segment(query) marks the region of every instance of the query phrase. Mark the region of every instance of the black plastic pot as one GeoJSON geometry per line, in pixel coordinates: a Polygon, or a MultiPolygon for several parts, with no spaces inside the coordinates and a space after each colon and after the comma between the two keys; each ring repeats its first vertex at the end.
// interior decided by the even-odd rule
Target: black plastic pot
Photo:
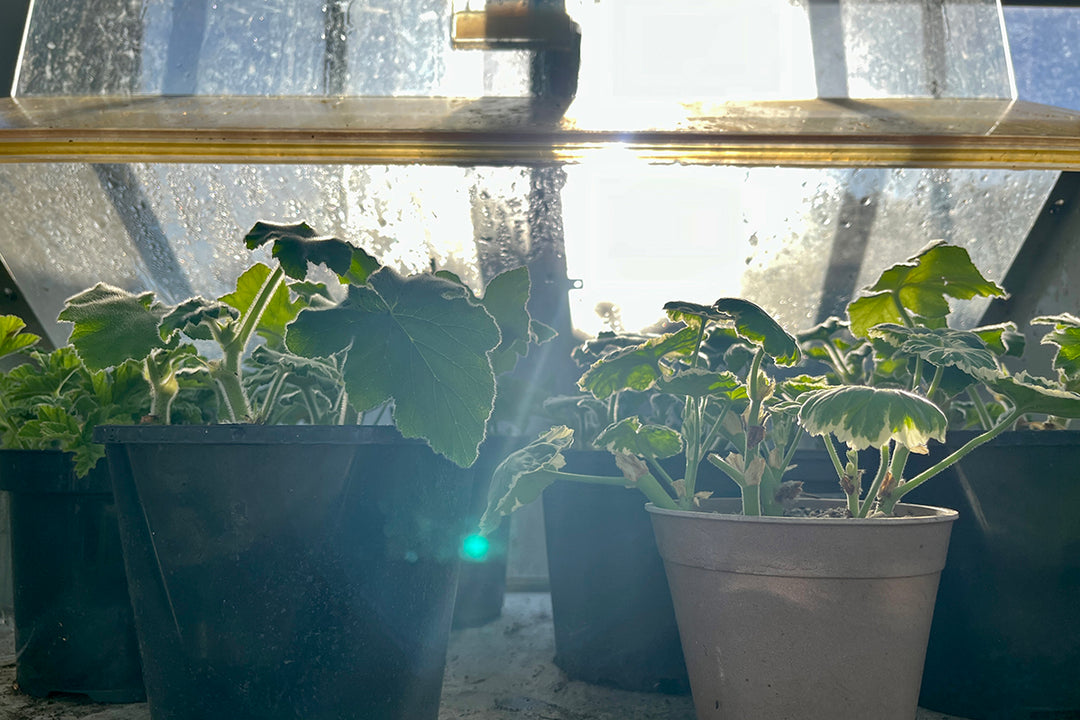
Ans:
{"type": "Polygon", "coordinates": [[[82,480],[75,477],[70,456],[59,451],[1,450],[0,455],[0,490],[9,491],[16,644],[16,681],[21,691],[40,698],[55,693],[82,694],[97,702],[137,702],[145,699],[139,655],[108,471],[103,462],[82,480]]]}
{"type": "MultiPolygon", "coordinates": [[[[463,553],[452,624],[455,629],[479,627],[498,619],[501,615],[505,598],[508,544],[512,515],[504,518],[499,528],[487,537],[487,552],[477,558],[463,553]]],[[[481,446],[479,458],[473,467],[476,478],[467,521],[470,528],[476,527],[486,508],[492,473],[507,455],[526,444],[529,439],[492,436],[481,446]]]]}
{"type": "MultiPolygon", "coordinates": [[[[556,653],[554,663],[572,679],[629,690],[677,694],[689,692],[689,682],[663,562],[656,545],[651,520],[645,509],[646,499],[637,489],[566,482],[550,485],[543,494],[545,528],[556,653]]],[[[609,452],[567,451],[567,472],[621,476],[609,452]]],[[[705,468],[700,487],[725,496],[738,495],[738,486],[705,468]]],[[[671,460],[669,470],[675,478],[682,476],[685,464],[681,457],[671,460]]]]}
{"type": "Polygon", "coordinates": [[[433,720],[437,717],[462,539],[473,474],[436,455],[424,443],[404,440],[390,427],[281,427],[229,426],[100,428],[112,472],[151,714],[154,720],[340,720],[433,720]]]}
{"type": "MultiPolygon", "coordinates": [[[[954,471],[950,469],[904,499],[954,508],[961,513],[954,527],[946,568],[942,574],[926,662],[920,705],[973,720],[1018,720],[1080,717],[1080,524],[1076,515],[1080,502],[1080,431],[1025,431],[1007,433],[970,453],[954,471]]],[[[972,434],[954,433],[946,440],[949,449],[960,447],[972,434]]]]}

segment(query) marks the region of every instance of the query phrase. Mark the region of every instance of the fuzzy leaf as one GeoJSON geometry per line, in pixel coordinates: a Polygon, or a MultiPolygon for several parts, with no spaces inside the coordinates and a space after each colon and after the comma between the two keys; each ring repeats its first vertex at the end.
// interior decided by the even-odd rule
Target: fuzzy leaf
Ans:
{"type": "Polygon", "coordinates": [[[493,472],[487,507],[479,523],[480,531],[487,535],[499,527],[502,517],[536,500],[547,486],[554,482],[554,478],[546,473],[559,471],[566,463],[561,453],[573,444],[573,432],[565,426],[558,426],[550,429],[533,442],[508,456],[493,472]]]}
{"type": "Polygon", "coordinates": [[[698,331],[691,327],[687,327],[679,331],[653,338],[639,345],[619,351],[593,364],[578,381],[579,388],[592,393],[597,399],[605,399],[614,393],[629,389],[643,391],[649,389],[663,374],[660,365],[661,360],[671,355],[688,356],[697,344],[698,331]]]}
{"type": "MultiPolygon", "coordinates": [[[[284,273],[293,279],[306,280],[309,263],[322,264],[340,276],[351,275],[354,269],[355,251],[359,250],[343,240],[328,236],[321,236],[306,223],[288,224],[257,222],[244,238],[247,249],[253,250],[268,243],[272,244],[272,256],[277,259],[284,273]]],[[[357,268],[359,275],[364,275],[360,282],[366,281],[362,266],[357,268]]]]}
{"type": "Polygon", "coordinates": [[[721,298],[714,303],[715,310],[733,320],[735,329],[742,338],[761,348],[781,366],[791,366],[800,360],[800,352],[797,340],[785,331],[776,321],[761,308],[755,304],[739,298],[721,298]]]}
{"type": "Polygon", "coordinates": [[[494,403],[495,379],[487,353],[499,343],[499,328],[485,309],[472,303],[463,287],[432,275],[402,276],[385,266],[369,278],[369,286],[349,286],[347,299],[335,308],[303,310],[288,329],[286,345],[292,351],[308,357],[327,357],[349,347],[343,371],[351,406],[362,412],[394,400],[394,421],[403,436],[425,438],[433,449],[465,467],[475,462],[494,403]]]}
{"type": "Polygon", "coordinates": [[[37,334],[21,332],[26,326],[22,319],[13,315],[2,315],[0,319],[0,358],[35,345],[41,338],[37,334]]]}
{"type": "Polygon", "coordinates": [[[167,338],[175,331],[179,331],[191,338],[199,340],[210,340],[214,338],[206,324],[224,319],[228,320],[237,318],[238,314],[233,308],[221,302],[215,301],[210,301],[200,297],[195,297],[187,300],[178,305],[162,318],[159,329],[167,338]]]}
{"type": "Polygon", "coordinates": [[[681,435],[672,429],[657,425],[643,425],[637,417],[628,417],[610,426],[598,435],[594,445],[613,453],[628,453],[648,458],[660,459],[676,455],[683,451],[683,441],[681,435]]]}
{"type": "Polygon", "coordinates": [[[909,448],[924,447],[930,438],[943,442],[947,424],[946,416],[933,403],[918,395],[902,390],[857,386],[844,386],[811,392],[804,401],[798,417],[799,422],[813,437],[831,433],[854,449],[881,448],[891,439],[909,448]]]}
{"type": "Polygon", "coordinates": [[[159,330],[159,324],[169,309],[155,301],[153,292],[134,294],[119,288],[100,283],[92,288],[68,299],[57,320],[75,323],[69,340],[89,369],[98,370],[122,363],[128,359],[142,360],[154,349],[168,347],[159,330]]]}
{"type": "Polygon", "coordinates": [[[969,299],[976,297],[1007,297],[1003,289],[983,276],[972,262],[966,249],[939,241],[935,241],[907,260],[884,271],[876,283],[867,289],[868,295],[858,298],[849,305],[847,311],[852,332],[858,337],[864,337],[872,326],[886,322],[904,324],[904,318],[897,303],[910,315],[920,319],[920,324],[930,327],[943,327],[950,310],[948,298],[969,299]]]}

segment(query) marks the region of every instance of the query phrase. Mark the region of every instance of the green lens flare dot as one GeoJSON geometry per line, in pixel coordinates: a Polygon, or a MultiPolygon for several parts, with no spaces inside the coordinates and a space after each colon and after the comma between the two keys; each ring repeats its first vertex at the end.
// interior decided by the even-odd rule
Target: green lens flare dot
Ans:
{"type": "Polygon", "coordinates": [[[488,553],[490,545],[489,540],[482,535],[474,534],[466,537],[463,541],[461,550],[462,558],[471,561],[483,561],[486,557],[488,553]]]}

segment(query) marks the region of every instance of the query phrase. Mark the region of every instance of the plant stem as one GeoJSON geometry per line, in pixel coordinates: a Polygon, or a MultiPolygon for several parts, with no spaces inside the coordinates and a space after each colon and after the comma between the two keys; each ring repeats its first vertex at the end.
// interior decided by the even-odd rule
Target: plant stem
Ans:
{"type": "Polygon", "coordinates": [[[349,407],[347,397],[347,393],[343,386],[342,387],[338,397],[336,407],[338,408],[337,415],[338,419],[336,424],[340,425],[345,425],[347,421],[347,412],[349,407]]]}
{"type": "Polygon", "coordinates": [[[749,485],[745,484],[741,485],[742,505],[743,515],[757,517],[761,515],[761,507],[760,484],[749,485]]]}
{"type": "Polygon", "coordinates": [[[266,396],[259,414],[259,420],[263,422],[269,422],[271,409],[275,406],[284,388],[287,375],[287,371],[279,370],[275,375],[273,380],[268,387],[266,396]]]}
{"type": "Polygon", "coordinates": [[[937,366],[929,387],[925,397],[933,402],[933,396],[937,391],[944,373],[944,365],[937,366]]]}
{"type": "Polygon", "coordinates": [[[842,357],[837,349],[829,342],[826,340],[823,344],[830,358],[834,368],[841,383],[845,385],[851,384],[851,377],[847,370],[846,366],[842,357]]]}
{"type": "Polygon", "coordinates": [[[889,474],[890,458],[890,445],[888,442],[880,448],[880,458],[878,470],[862,504],[858,506],[858,513],[856,517],[861,518],[865,518],[876,499],[885,478],[889,474]]]}
{"type": "Polygon", "coordinates": [[[828,454],[832,462],[839,479],[845,475],[844,467],[837,453],[830,436],[824,435],[822,438],[828,454]]]}
{"type": "Polygon", "coordinates": [[[948,456],[910,480],[899,485],[882,501],[880,509],[885,513],[891,515],[895,508],[905,494],[909,492],[960,460],[976,448],[998,436],[1012,425],[1025,411],[1020,408],[1014,408],[1003,417],[994,427],[972,439],[948,456]]]}
{"type": "Polygon", "coordinates": [[[149,411],[150,416],[157,419],[164,424],[170,424],[170,418],[171,404],[180,390],[174,374],[171,370],[171,362],[167,356],[162,359],[163,353],[153,349],[143,361],[143,373],[150,387],[150,395],[151,403],[149,411]]]}
{"type": "Polygon", "coordinates": [[[894,449],[892,460],[890,464],[890,472],[898,483],[902,480],[907,461],[910,455],[910,449],[903,445],[899,445],[894,449]]]}
{"type": "Polygon", "coordinates": [[[683,433],[686,445],[685,449],[686,463],[685,473],[683,477],[686,496],[692,498],[696,488],[696,480],[698,468],[701,461],[703,452],[701,427],[703,423],[703,400],[687,397],[686,408],[684,412],[683,433]]]}
{"type": "MultiPolygon", "coordinates": [[[[763,348],[758,348],[752,361],[747,380],[747,386],[751,400],[751,404],[748,410],[747,421],[747,428],[758,425],[760,421],[760,410],[762,402],[759,373],[761,364],[765,354],[763,348]]],[[[749,456],[749,448],[747,448],[747,456],[749,456]]],[[[749,441],[749,433],[746,440],[749,441]]]]}
{"type": "Polygon", "coordinates": [[[745,477],[742,472],[723,459],[717,454],[714,453],[707,456],[707,460],[722,471],[739,486],[743,487],[745,483],[745,477]]]}
{"type": "Polygon", "coordinates": [[[227,369],[223,363],[215,362],[210,369],[210,373],[218,388],[220,397],[224,402],[228,415],[229,420],[234,423],[244,422],[251,415],[246,394],[237,375],[227,369]]]}
{"type": "Polygon", "coordinates": [[[891,295],[895,308],[901,317],[903,325],[909,328],[916,326],[914,322],[901,301],[898,290],[892,290],[891,295]]]}
{"type": "Polygon", "coordinates": [[[911,386],[910,390],[917,393],[922,380],[923,365],[923,361],[921,357],[917,356],[915,359],[915,368],[913,372],[911,386]]]}
{"type": "Polygon", "coordinates": [[[579,482],[589,484],[628,487],[637,487],[656,506],[671,510],[681,509],[664,490],[655,477],[647,473],[641,476],[635,486],[624,477],[602,476],[548,470],[534,472],[531,476],[541,480],[556,481],[561,480],[579,482]]]}
{"type": "Polygon", "coordinates": [[[674,491],[674,480],[658,461],[654,458],[647,458],[647,462],[654,469],[654,476],[658,477],[667,487],[674,491]]]}
{"type": "Polygon", "coordinates": [[[982,429],[987,430],[992,427],[992,422],[988,411],[984,403],[975,386],[968,386],[967,392],[972,401],[982,429]]]}

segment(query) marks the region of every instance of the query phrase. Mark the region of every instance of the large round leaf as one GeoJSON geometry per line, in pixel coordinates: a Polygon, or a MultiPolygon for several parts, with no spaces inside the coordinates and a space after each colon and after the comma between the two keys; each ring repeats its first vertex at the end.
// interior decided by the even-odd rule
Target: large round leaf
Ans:
{"type": "Polygon", "coordinates": [[[351,406],[362,412],[393,400],[395,424],[404,436],[425,438],[434,449],[463,467],[474,463],[493,405],[496,383],[487,353],[500,342],[497,324],[483,308],[471,302],[464,287],[432,275],[402,276],[389,268],[382,268],[369,278],[369,286],[350,286],[346,301],[331,309],[305,309],[288,328],[286,345],[300,355],[325,357],[349,347],[344,367],[345,382],[351,406]]]}
{"type": "Polygon", "coordinates": [[[949,298],[968,299],[976,297],[1003,297],[1007,295],[1003,289],[983,276],[973,263],[966,249],[934,240],[914,256],[885,270],[874,285],[868,288],[868,294],[853,301],[847,309],[851,330],[856,336],[865,337],[870,328],[881,323],[904,323],[904,318],[900,308],[910,316],[918,316],[922,325],[941,328],[950,312],[949,298]]]}
{"type": "Polygon", "coordinates": [[[799,423],[812,435],[819,436],[831,433],[839,440],[856,449],[879,448],[892,439],[909,448],[923,447],[930,438],[943,442],[948,420],[938,407],[921,396],[903,390],[858,386],[843,386],[809,393],[803,403],[798,418],[799,423]]]}
{"type": "Polygon", "coordinates": [[[159,330],[159,323],[170,309],[155,301],[153,292],[136,294],[100,282],[92,288],[68,299],[57,320],[75,323],[70,340],[89,369],[98,370],[117,365],[128,359],[142,361],[153,349],[167,347],[159,330]]]}
{"type": "Polygon", "coordinates": [[[721,298],[714,303],[713,307],[719,313],[730,318],[734,323],[735,329],[741,337],[761,348],[781,366],[791,366],[800,360],[800,352],[797,340],[785,331],[778,323],[761,308],[754,303],[738,298],[721,298]]]}

